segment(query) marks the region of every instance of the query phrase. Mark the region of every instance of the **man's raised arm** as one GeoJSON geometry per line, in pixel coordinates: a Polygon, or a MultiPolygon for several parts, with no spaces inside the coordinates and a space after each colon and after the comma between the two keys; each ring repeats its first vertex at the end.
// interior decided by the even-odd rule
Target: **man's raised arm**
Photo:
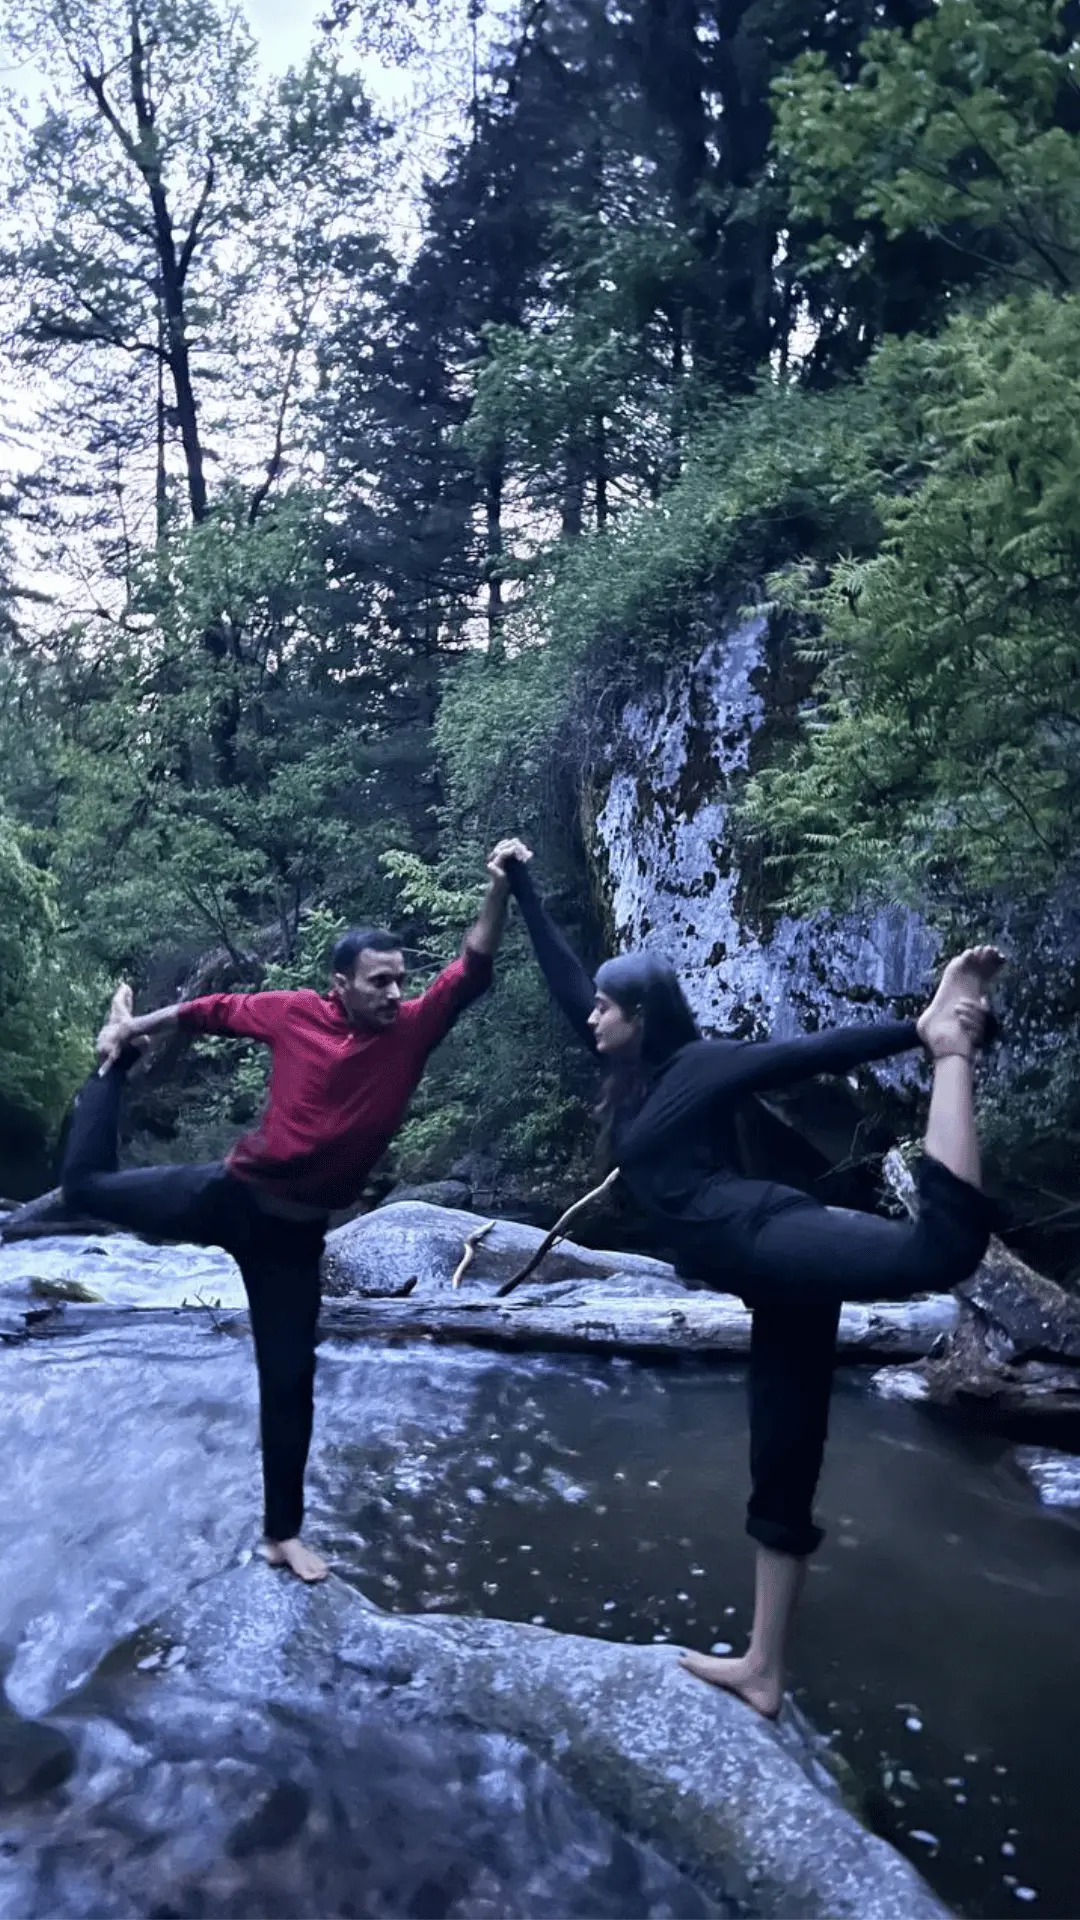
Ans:
{"type": "Polygon", "coordinates": [[[486,863],[490,884],[477,920],[465,936],[462,950],[487,958],[493,957],[499,947],[505,930],[510,894],[506,864],[511,859],[531,859],[530,851],[515,839],[503,839],[493,850],[486,863]]]}

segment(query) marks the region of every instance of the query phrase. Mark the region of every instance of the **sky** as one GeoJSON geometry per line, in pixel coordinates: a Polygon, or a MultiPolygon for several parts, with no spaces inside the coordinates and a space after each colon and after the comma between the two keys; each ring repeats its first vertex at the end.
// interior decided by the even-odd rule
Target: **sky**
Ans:
{"type": "Polygon", "coordinates": [[[302,62],[312,41],[316,20],[325,10],[325,0],[244,0],[245,11],[260,48],[264,65],[268,73],[283,73],[288,67],[302,62]]]}

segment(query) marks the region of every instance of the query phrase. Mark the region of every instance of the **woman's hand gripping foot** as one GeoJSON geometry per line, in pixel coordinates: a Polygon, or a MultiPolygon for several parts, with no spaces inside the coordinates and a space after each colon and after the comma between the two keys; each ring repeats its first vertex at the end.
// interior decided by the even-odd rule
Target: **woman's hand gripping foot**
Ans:
{"type": "Polygon", "coordinates": [[[933,1058],[941,1058],[953,1054],[971,1059],[983,1041],[989,1012],[989,988],[1005,963],[1003,955],[991,945],[966,949],[947,964],[936,992],[917,1022],[919,1038],[933,1058]]]}

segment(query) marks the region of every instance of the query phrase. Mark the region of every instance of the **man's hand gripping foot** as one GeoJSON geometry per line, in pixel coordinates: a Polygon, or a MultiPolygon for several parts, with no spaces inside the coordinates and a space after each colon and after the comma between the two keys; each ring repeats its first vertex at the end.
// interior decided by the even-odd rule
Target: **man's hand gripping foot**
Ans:
{"type": "Polygon", "coordinates": [[[287,1568],[302,1581],[309,1584],[321,1582],[328,1577],[329,1567],[323,1559],[311,1550],[297,1537],[286,1541],[265,1540],[263,1547],[264,1557],[270,1566],[287,1568]]]}
{"type": "Polygon", "coordinates": [[[149,1043],[147,1037],[136,1035],[133,1030],[134,1015],[132,987],[127,983],[122,981],[115,991],[107,1018],[97,1038],[96,1047],[99,1059],[99,1074],[103,1075],[117,1062],[128,1047],[135,1046],[145,1048],[149,1043]]]}

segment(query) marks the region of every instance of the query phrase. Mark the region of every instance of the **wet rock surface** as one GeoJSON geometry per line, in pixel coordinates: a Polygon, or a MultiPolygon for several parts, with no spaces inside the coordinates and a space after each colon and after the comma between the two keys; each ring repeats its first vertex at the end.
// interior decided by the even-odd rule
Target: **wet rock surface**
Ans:
{"type": "MultiPolygon", "coordinates": [[[[258,1493],[254,1374],[247,1340],[219,1336],[198,1314],[127,1315],[121,1324],[0,1354],[7,1531],[20,1550],[7,1559],[0,1608],[9,1710],[0,1721],[0,1913],[8,1920],[69,1916],[465,1916],[777,1914],[925,1917],[943,1911],[914,1870],[821,1790],[819,1763],[795,1722],[784,1736],[678,1671],[670,1647],[622,1646],[498,1620],[382,1612],[340,1578],[309,1591],[251,1557],[258,1493]]],[[[359,1408],[365,1409],[363,1447],[375,1455],[393,1440],[418,1494],[440,1425],[456,1461],[481,1448],[467,1384],[505,1362],[441,1379],[434,1355],[414,1384],[391,1366],[379,1398],[371,1392],[383,1364],[340,1342],[320,1360],[320,1433],[311,1477],[316,1540],[347,1513],[359,1408]]],[[[404,1484],[390,1508],[408,1540],[404,1484]]]]}
{"type": "Polygon", "coordinates": [[[345,1587],[308,1597],[255,1567],[214,1581],[178,1611],[169,1628],[156,1626],[115,1651],[75,1696],[59,1704],[54,1739],[68,1734],[78,1753],[78,1773],[63,1790],[11,1810],[0,1843],[0,1912],[24,1920],[64,1915],[275,1917],[389,1916],[588,1916],[734,1914],[736,1904],[616,1825],[522,1743],[451,1718],[431,1661],[423,1677],[431,1697],[409,1702],[408,1648],[390,1655],[355,1626],[364,1604],[345,1587]]]}

